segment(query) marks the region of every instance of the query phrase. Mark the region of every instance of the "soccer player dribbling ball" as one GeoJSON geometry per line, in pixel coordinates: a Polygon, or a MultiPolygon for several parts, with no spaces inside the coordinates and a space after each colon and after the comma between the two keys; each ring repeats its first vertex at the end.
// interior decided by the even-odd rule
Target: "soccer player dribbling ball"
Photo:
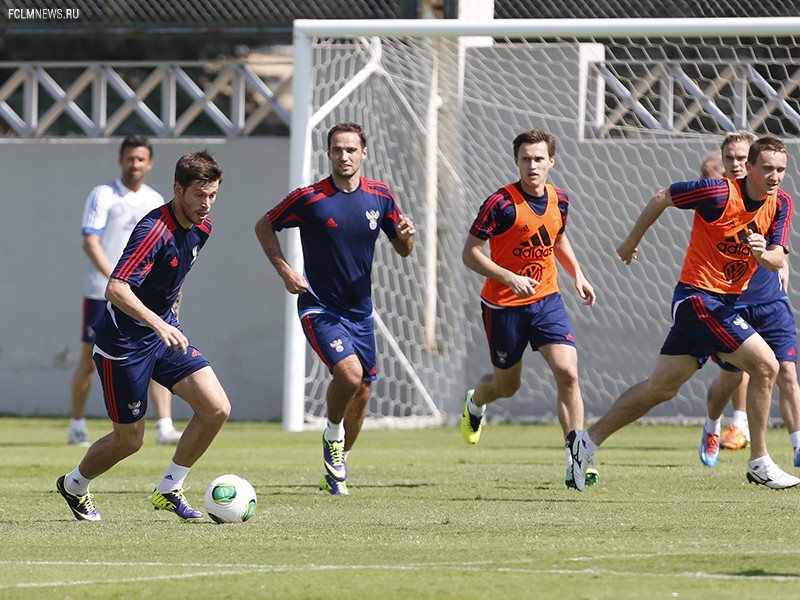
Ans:
{"type": "Polygon", "coordinates": [[[184,482],[191,468],[209,447],[230,413],[229,400],[208,361],[183,332],[173,311],[173,304],[187,275],[211,233],[210,211],[215,203],[223,175],[220,167],[207,151],[185,154],[176,164],[172,201],[150,212],[137,224],[109,280],[105,295],[109,302],[103,317],[96,325],[94,360],[102,383],[105,405],[113,426],[112,432],[92,444],[78,466],[57,480],[56,487],[78,520],[98,521],[102,519],[89,488],[92,481],[141,448],[143,443],[148,384],[153,379],[186,401],[193,410],[193,415],[176,447],[173,458],[151,497],[153,508],[172,512],[185,521],[203,520],[203,513],[192,508],[184,494],[184,482]]]}
{"type": "MultiPolygon", "coordinates": [[[[148,138],[138,135],[128,135],[121,143],[119,153],[120,176],[114,180],[94,187],[86,199],[82,222],[83,249],[89,261],[84,283],[82,309],[82,331],[80,352],[71,383],[71,414],[68,444],[87,447],[91,445],[85,415],[85,411],[96,369],[93,361],[94,333],[93,324],[106,308],[105,292],[109,276],[120,257],[136,223],[153,209],[164,204],[164,197],[146,184],[146,178],[153,165],[153,146],[148,138]]],[[[181,434],[175,429],[171,416],[172,394],[154,381],[150,383],[150,400],[153,404],[156,416],[156,441],[160,444],[176,444],[181,434]]]]}

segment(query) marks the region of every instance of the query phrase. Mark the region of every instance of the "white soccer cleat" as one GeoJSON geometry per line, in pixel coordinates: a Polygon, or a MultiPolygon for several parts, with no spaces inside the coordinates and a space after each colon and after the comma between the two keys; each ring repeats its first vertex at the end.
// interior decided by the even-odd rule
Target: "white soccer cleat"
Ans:
{"type": "Polygon", "coordinates": [[[764,464],[755,466],[748,465],[747,480],[752,483],[763,485],[772,489],[785,489],[800,485],[800,479],[783,471],[771,459],[764,464]]]}
{"type": "Polygon", "coordinates": [[[71,429],[68,435],[68,444],[83,447],[87,447],[91,446],[91,442],[88,435],[88,432],[84,430],[75,430],[71,429]]]}
{"type": "Polygon", "coordinates": [[[176,445],[180,440],[181,436],[181,432],[173,428],[171,430],[164,432],[158,431],[156,438],[156,443],[160,445],[176,445]]]}
{"type": "Polygon", "coordinates": [[[587,445],[588,434],[586,430],[580,429],[570,431],[566,440],[566,445],[569,450],[573,460],[572,471],[574,486],[578,491],[583,491],[586,483],[587,469],[594,464],[594,454],[589,452],[587,445]]]}

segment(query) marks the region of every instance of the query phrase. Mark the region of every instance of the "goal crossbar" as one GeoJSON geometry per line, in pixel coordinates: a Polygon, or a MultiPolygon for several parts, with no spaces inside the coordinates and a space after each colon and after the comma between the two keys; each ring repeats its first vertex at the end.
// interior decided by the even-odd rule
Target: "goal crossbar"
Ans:
{"type": "Polygon", "coordinates": [[[459,37],[464,36],[523,37],[538,36],[542,37],[621,36],[639,38],[651,36],[756,35],[795,35],[800,27],[800,17],[767,17],[737,18],[720,18],[688,19],[683,18],[639,19],[500,19],[484,22],[476,22],[456,20],[419,20],[409,19],[387,20],[294,20],[294,39],[318,37],[338,38],[360,36],[411,37],[459,37]]]}

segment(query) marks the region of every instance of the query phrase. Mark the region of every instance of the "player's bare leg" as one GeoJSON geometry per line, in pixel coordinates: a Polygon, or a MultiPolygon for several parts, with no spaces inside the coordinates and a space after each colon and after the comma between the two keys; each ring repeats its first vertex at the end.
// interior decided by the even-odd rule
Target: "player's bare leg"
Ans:
{"type": "Polygon", "coordinates": [[[696,358],[687,355],[673,356],[660,354],[655,367],[649,378],[633,386],[623,393],[597,422],[588,429],[589,438],[599,447],[610,435],[648,413],[652,408],[675,397],[681,386],[696,373],[698,367],[696,358]]]}
{"type": "Polygon", "coordinates": [[[507,398],[513,396],[519,389],[521,385],[522,362],[521,361],[507,369],[494,368],[492,373],[483,375],[476,386],[473,398],[474,404],[479,407],[489,404],[500,398],[507,398]]]}
{"type": "Polygon", "coordinates": [[[495,366],[492,373],[483,375],[474,389],[468,390],[465,399],[460,426],[462,437],[468,444],[475,444],[479,442],[482,430],[483,417],[485,413],[485,407],[499,398],[509,397],[515,394],[520,387],[521,383],[522,361],[506,369],[500,369],[495,366]]]}
{"type": "MultiPolygon", "coordinates": [[[[562,344],[549,344],[539,347],[539,351],[552,371],[557,387],[557,413],[565,440],[569,431],[582,429],[584,425],[584,407],[578,377],[578,364],[577,349],[573,346],[562,344]]],[[[570,488],[574,488],[573,461],[570,449],[566,448],[566,462],[565,485],[570,488]]],[[[599,474],[596,468],[588,467],[585,474],[585,485],[592,486],[598,481],[599,474]]]]}
{"type": "MultiPolygon", "coordinates": [[[[729,393],[733,408],[733,416],[727,427],[720,437],[720,447],[731,450],[744,449],[749,443],[750,433],[746,410],[746,399],[749,377],[746,372],[731,373],[723,370],[720,377],[726,377],[729,381],[725,391],[738,381],[738,385],[729,393]]],[[[720,403],[714,406],[715,414],[718,407],[720,416],[726,404],[719,393],[719,397],[714,400],[720,403]]],[[[711,411],[708,418],[712,417],[711,411]]]]}
{"type": "Polygon", "coordinates": [[[87,479],[92,480],[104,473],[121,461],[135,453],[142,447],[144,436],[145,420],[141,419],[130,424],[112,423],[113,427],[111,432],[94,442],[85,455],[79,466],[81,475],[87,479]]]}
{"type": "Polygon", "coordinates": [[[750,377],[747,390],[747,407],[748,419],[751,429],[751,460],[767,455],[766,432],[767,431],[772,391],[778,373],[779,365],[772,351],[760,335],[753,335],[743,342],[735,352],[728,354],[719,354],[722,359],[740,368],[748,373],[750,377]]]}
{"type": "Polygon", "coordinates": [[[326,392],[327,412],[328,420],[334,423],[340,423],[344,420],[346,411],[349,404],[361,387],[363,374],[363,368],[357,356],[349,355],[334,365],[332,372],[333,378],[326,392]]]}
{"type": "Polygon", "coordinates": [[[229,416],[231,407],[227,396],[212,368],[207,366],[188,376],[173,386],[174,392],[188,403],[194,413],[181,437],[176,448],[173,459],[175,463],[190,468],[208,448],[229,416]]]}
{"type": "Polygon", "coordinates": [[[92,358],[93,344],[82,342],[78,361],[71,382],[71,421],[68,444],[87,446],[90,444],[85,421],[85,411],[93,380],[96,370],[92,358]]]}
{"type": "Polygon", "coordinates": [[[156,443],[166,445],[174,445],[178,443],[181,433],[175,429],[171,416],[172,394],[168,389],[154,381],[151,381],[149,387],[149,396],[150,400],[153,405],[156,417],[156,443]]]}
{"type": "Polygon", "coordinates": [[[776,384],[779,389],[779,403],[781,415],[790,437],[794,453],[794,467],[800,466],[800,388],[797,377],[796,363],[788,361],[781,361],[776,384]]]}
{"type": "Polygon", "coordinates": [[[782,471],[769,456],[766,440],[772,392],[779,370],[779,364],[771,349],[760,335],[753,335],[743,342],[734,353],[720,356],[725,360],[746,371],[750,376],[747,391],[747,411],[751,435],[750,446],[751,450],[747,473],[747,478],[750,482],[776,489],[785,489],[800,484],[800,479],[782,471]]]}
{"type": "Polygon", "coordinates": [[[626,390],[600,419],[587,430],[572,430],[567,437],[567,447],[573,460],[574,487],[581,492],[589,481],[588,474],[590,465],[594,464],[594,455],[599,445],[615,432],[643,416],[657,405],[673,398],[678,392],[682,384],[694,374],[698,367],[696,359],[686,355],[674,356],[661,354],[650,377],[626,390]]]}
{"type": "Polygon", "coordinates": [[[584,414],[584,408],[578,378],[578,362],[577,351],[574,346],[559,344],[548,344],[539,348],[539,351],[551,369],[557,386],[557,406],[558,416],[565,438],[569,431],[583,428],[584,414]]]}
{"type": "Polygon", "coordinates": [[[194,413],[178,443],[173,458],[153,493],[151,503],[157,509],[172,512],[185,521],[203,521],[203,513],[193,508],[184,495],[184,482],[195,462],[202,456],[216,436],[230,414],[230,403],[225,392],[211,367],[206,366],[173,385],[173,391],[188,403],[194,413]]]}
{"type": "Polygon", "coordinates": [[[344,417],[345,431],[346,432],[344,449],[346,454],[350,451],[359,435],[364,423],[367,405],[369,401],[371,390],[370,382],[366,381],[362,381],[361,385],[347,406],[344,417]]]}
{"type": "Polygon", "coordinates": [[[347,475],[347,467],[345,459],[346,443],[351,447],[358,435],[363,424],[363,415],[359,415],[359,407],[355,405],[351,408],[354,403],[362,403],[362,411],[369,397],[369,387],[363,390],[363,368],[357,356],[350,354],[335,364],[332,370],[333,378],[326,392],[328,423],[322,435],[324,476],[319,488],[330,492],[333,495],[349,495],[346,483],[347,475]],[[351,438],[348,425],[355,428],[354,437],[351,438]]]}
{"type": "Polygon", "coordinates": [[[707,401],[707,415],[709,419],[716,420],[721,418],[728,401],[737,390],[743,381],[743,372],[739,371],[735,372],[728,371],[720,369],[718,378],[714,380],[709,388],[707,401]]]}
{"type": "Polygon", "coordinates": [[[88,491],[91,481],[110,469],[122,460],[138,451],[142,446],[144,435],[144,419],[128,424],[113,423],[113,431],[101,438],[91,445],[83,459],[77,467],[57,480],[56,487],[71,509],[77,520],[101,521],[101,515],[94,505],[93,494],[88,491]]]}
{"type": "MultiPolygon", "coordinates": [[[[699,450],[699,456],[702,463],[708,467],[714,467],[717,463],[720,449],[723,445],[723,436],[721,428],[721,419],[728,400],[741,386],[744,374],[742,371],[731,371],[720,369],[718,378],[709,387],[707,397],[707,415],[703,429],[699,450]]],[[[725,432],[726,438],[731,445],[736,436],[732,428],[725,432]]]]}

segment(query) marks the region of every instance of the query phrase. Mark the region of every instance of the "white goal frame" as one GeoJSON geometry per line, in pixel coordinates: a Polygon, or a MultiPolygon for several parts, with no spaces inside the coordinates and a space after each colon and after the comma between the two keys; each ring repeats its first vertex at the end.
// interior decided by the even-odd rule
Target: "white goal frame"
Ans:
{"type": "MultiPolygon", "coordinates": [[[[310,184],[311,130],[334,109],[338,101],[345,98],[379,67],[380,55],[379,37],[402,37],[435,39],[464,37],[515,38],[599,37],[623,36],[636,39],[652,36],[797,36],[800,31],[800,18],[774,17],[752,18],[664,19],[553,19],[496,20],[482,22],[451,20],[298,20],[294,22],[294,67],[293,90],[294,105],[291,122],[290,157],[290,189],[310,184]],[[313,55],[312,42],[315,38],[340,39],[354,37],[374,39],[375,59],[343,85],[325,105],[312,112],[313,87],[312,82],[313,55]]],[[[285,309],[285,361],[283,381],[283,428],[290,431],[304,430],[306,358],[306,343],[296,315],[296,296],[287,294],[285,309]]],[[[303,269],[299,233],[291,228],[287,233],[285,248],[287,261],[299,272],[303,269]]],[[[430,177],[425,186],[431,213],[423,220],[422,227],[435,228],[436,165],[434,160],[427,171],[430,177]]],[[[429,143],[436,144],[437,121],[436,98],[431,98],[424,116],[430,136],[429,143]]],[[[435,285],[429,285],[434,297],[429,299],[430,312],[435,319],[435,285]]],[[[426,313],[422,326],[426,328],[426,341],[433,330],[426,313]]],[[[436,254],[434,250],[427,259],[435,262],[436,254]]],[[[438,77],[435,67],[430,78],[438,77]]],[[[590,51],[587,60],[594,60],[590,51]]]]}

